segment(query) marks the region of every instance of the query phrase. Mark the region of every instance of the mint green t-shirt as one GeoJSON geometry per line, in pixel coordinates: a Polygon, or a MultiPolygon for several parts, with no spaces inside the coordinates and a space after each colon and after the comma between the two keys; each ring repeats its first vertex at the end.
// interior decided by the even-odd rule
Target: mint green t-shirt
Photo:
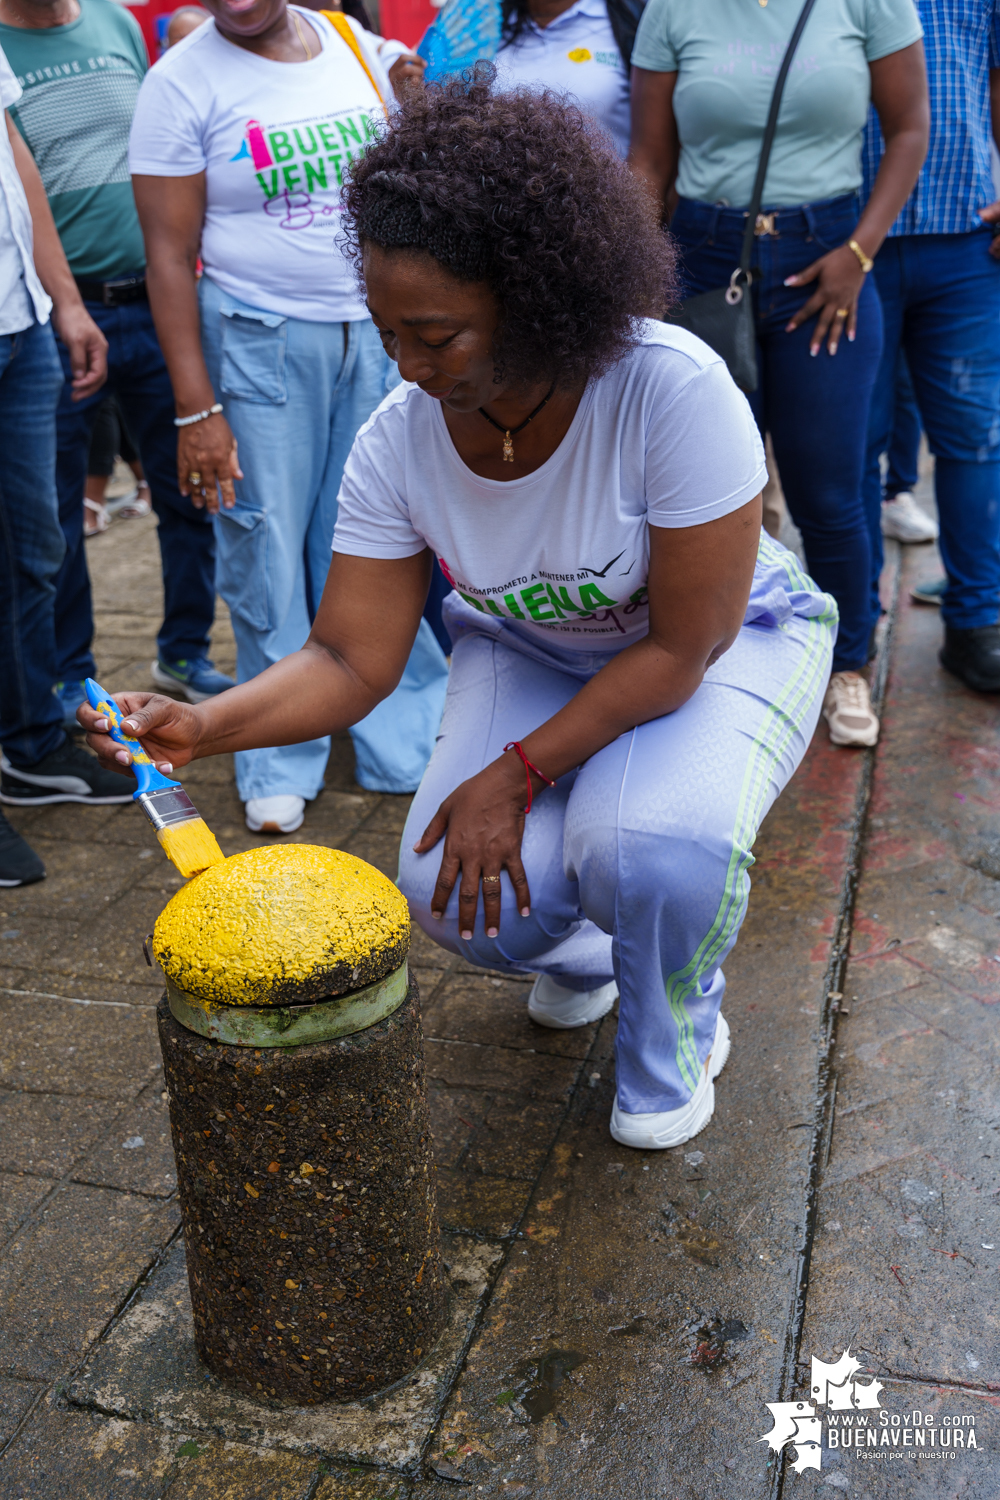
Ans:
{"type": "MultiPolygon", "coordinates": [[[[640,22],[631,60],[634,67],[656,72],[678,72],[673,102],[681,146],[676,188],[681,197],[744,208],[749,203],[775,77],[804,0],[696,0],[650,0],[640,22]]],[[[923,33],[912,0],[819,0],[806,25],[787,79],[763,194],[765,208],[789,207],[855,192],[861,185],[860,150],[870,102],[870,63],[913,44],[923,33]]]]}
{"type": "Polygon", "coordinates": [[[0,44],[21,85],[23,96],[10,111],[38,166],[72,273],[86,279],[107,280],[144,270],[144,245],[133,196],[128,163],[129,134],[139,86],[148,66],[144,42],[136,20],[113,0],[81,0],[81,14],[75,21],[54,28],[22,28],[0,24],[0,44]]]}

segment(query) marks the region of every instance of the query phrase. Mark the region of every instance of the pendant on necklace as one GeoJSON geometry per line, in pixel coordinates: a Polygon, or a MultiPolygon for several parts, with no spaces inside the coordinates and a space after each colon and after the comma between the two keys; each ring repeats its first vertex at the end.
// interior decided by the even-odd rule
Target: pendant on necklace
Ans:
{"type": "Polygon", "coordinates": [[[759,5],[763,8],[767,8],[766,7],[768,3],[768,0],[758,0],[759,5]]]}
{"type": "Polygon", "coordinates": [[[519,425],[512,429],[506,429],[481,407],[479,409],[481,415],[498,431],[502,432],[504,436],[502,451],[502,458],[504,462],[514,463],[513,436],[523,431],[545,406],[551,397],[555,389],[554,381],[548,392],[542,400],[535,408],[519,425]]]}

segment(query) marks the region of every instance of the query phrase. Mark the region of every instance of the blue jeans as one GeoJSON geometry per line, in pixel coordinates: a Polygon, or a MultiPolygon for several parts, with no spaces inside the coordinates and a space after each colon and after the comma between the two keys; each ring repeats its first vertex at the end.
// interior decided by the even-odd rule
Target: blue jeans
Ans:
{"type": "Polygon", "coordinates": [[[56,409],[64,380],[50,324],[33,324],[21,333],[0,336],[0,744],[12,765],[30,767],[63,743],[62,707],[51,690],[58,676],[54,620],[55,582],[67,548],[59,524],[55,479],[56,409]]]}
{"type": "MultiPolygon", "coordinates": [[[[784,331],[790,317],[808,298],[814,288],[785,288],[783,280],[851,237],[858,218],[857,199],[851,196],[776,211],[777,235],[756,237],[752,264],[759,378],[758,390],[748,397],[760,432],[770,432],[789,512],[802,534],[809,571],[822,590],[835,597],[841,614],[832,670],[858,670],[867,663],[870,623],[867,593],[871,549],[861,490],[869,400],[881,352],[882,328],[878,295],[869,277],[860,296],[857,338],[852,345],[844,337],[834,358],[823,347],[815,358],[808,353],[814,319],[790,334],[784,331]]],[[[738,262],[745,219],[743,211],[681,199],[670,227],[682,253],[681,269],[685,297],[726,285],[738,262]]]]}
{"type": "Polygon", "coordinates": [[[901,236],[887,239],[875,260],[874,276],[884,309],[885,346],[872,401],[863,489],[872,544],[871,611],[875,619],[879,609],[877,585],[882,558],[879,456],[887,449],[892,430],[897,351],[903,348],[935,465],[935,481],[940,529],[940,549],[949,582],[942,600],[942,618],[954,628],[969,629],[996,624],[1000,607],[1000,264],[989,255],[990,229],[961,234],[901,236]]]}
{"type": "Polygon", "coordinates": [[[75,404],[71,399],[68,353],[60,341],[58,347],[67,381],[57,413],[59,515],[68,549],[57,583],[56,628],[59,679],[74,680],[97,675],[91,648],[93,629],[90,582],[83,533],[83,500],[92,432],[104,397],[115,393],[140,454],[157,520],[164,593],[164,617],[157,639],[159,656],[170,662],[207,656],[214,614],[215,541],[211,519],[180,494],[177,484],[177,440],[174,395],[147,301],[112,308],[88,301],[85,306],[108,340],[108,382],[89,399],[75,404]]]}
{"type": "Polygon", "coordinates": [[[884,486],[885,497],[891,498],[903,491],[912,492],[917,484],[919,473],[919,452],[922,424],[905,355],[900,349],[896,368],[891,437],[888,450],[888,465],[884,486]]]}
{"type": "MultiPolygon", "coordinates": [[[[321,323],[283,317],[235,300],[204,276],[200,286],[202,342],[210,377],[238,443],[244,479],[236,482],[237,505],[217,515],[218,587],[230,610],[237,646],[237,678],[243,683],[304,644],[320,601],[329,567],[341,474],[356,433],[386,393],[388,361],[371,321],[321,323]]],[[[443,707],[447,675],[446,658],[424,619],[402,680],[392,695],[352,730],[358,782],[368,789],[402,793],[415,790],[432,751],[443,707]]],[[[237,786],[242,800],[292,793],[311,800],[321,791],[330,742],[324,737],[301,744],[239,752],[236,757],[237,786]]]]}

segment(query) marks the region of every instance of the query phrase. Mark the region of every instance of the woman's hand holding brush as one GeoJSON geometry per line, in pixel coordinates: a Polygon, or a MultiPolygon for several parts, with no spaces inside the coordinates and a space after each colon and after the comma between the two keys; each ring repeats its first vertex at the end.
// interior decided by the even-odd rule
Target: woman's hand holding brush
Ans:
{"type": "MultiPolygon", "coordinates": [[[[165,775],[187,764],[195,757],[201,729],[198,709],[163,695],[144,692],[128,692],[116,695],[115,700],[122,714],[122,728],[130,735],[140,740],[158,770],[165,775]]],[[[77,711],[78,720],[87,732],[88,743],[106,768],[127,774],[132,763],[132,755],[108,736],[108,720],[84,702],[77,711]]]]}
{"type": "Polygon", "coordinates": [[[181,784],[169,777],[172,761],[155,759],[136,737],[139,727],[137,720],[149,710],[137,710],[135,719],[123,717],[121,706],[96,680],[87,677],[84,686],[97,739],[108,739],[115,747],[112,768],[133,767],[137,786],[133,798],[150,822],[164,851],[184,878],[190,878],[223,861],[225,856],[214,836],[181,784]]]}

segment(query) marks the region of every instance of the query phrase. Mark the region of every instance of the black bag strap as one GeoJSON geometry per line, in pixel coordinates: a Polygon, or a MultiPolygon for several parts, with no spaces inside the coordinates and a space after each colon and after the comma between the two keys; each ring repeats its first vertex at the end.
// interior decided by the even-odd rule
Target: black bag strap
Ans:
{"type": "Polygon", "coordinates": [[[638,27],[647,0],[606,0],[608,17],[626,72],[629,70],[638,27]]]}
{"type": "Polygon", "coordinates": [[[779,111],[787,76],[807,22],[817,0],[805,0],[783,58],[772,94],[768,116],[764,132],[752,195],[748,209],[739,265],[739,270],[748,280],[757,217],[760,209],[768,164],[776,131],[779,111]]]}

